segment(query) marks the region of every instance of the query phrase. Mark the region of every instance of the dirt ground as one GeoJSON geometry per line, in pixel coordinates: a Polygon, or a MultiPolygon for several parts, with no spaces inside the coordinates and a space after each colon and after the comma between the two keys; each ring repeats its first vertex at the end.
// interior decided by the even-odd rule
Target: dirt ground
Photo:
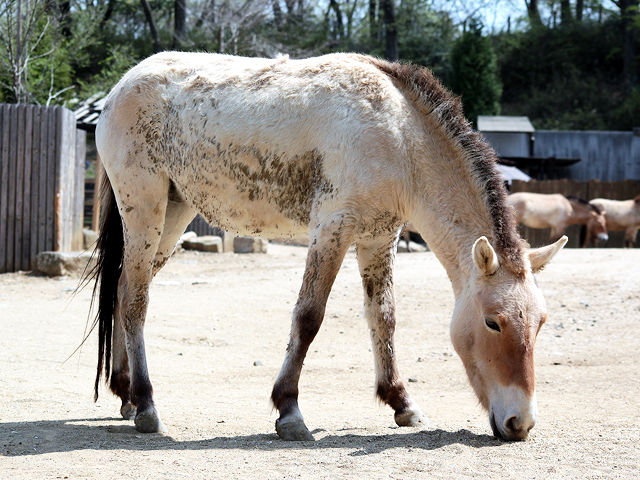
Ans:
{"type": "Polygon", "coordinates": [[[396,285],[398,326],[396,340],[401,374],[411,394],[435,426],[428,430],[395,427],[392,410],[375,402],[373,363],[362,307],[362,291],[354,252],[350,250],[334,286],[323,325],[306,359],[300,386],[300,407],[316,441],[286,443],[277,438],[269,395],[284,356],[292,311],[302,276],[306,248],[271,244],[267,255],[177,253],[153,282],[146,332],[147,355],[158,408],[169,434],[138,434],[131,423],[118,417],[119,401],[103,387],[97,404],[92,401],[96,360],[96,334],[72,357],[83,336],[90,302],[90,287],[72,298],[78,277],[49,278],[23,273],[0,275],[0,479],[106,478],[277,479],[301,478],[396,479],[435,478],[640,478],[640,250],[563,250],[537,278],[548,302],[549,320],[539,335],[536,351],[539,419],[528,441],[508,443],[493,438],[486,414],[480,409],[449,339],[448,325],[453,307],[453,294],[445,272],[431,252],[398,255],[396,285]]]}

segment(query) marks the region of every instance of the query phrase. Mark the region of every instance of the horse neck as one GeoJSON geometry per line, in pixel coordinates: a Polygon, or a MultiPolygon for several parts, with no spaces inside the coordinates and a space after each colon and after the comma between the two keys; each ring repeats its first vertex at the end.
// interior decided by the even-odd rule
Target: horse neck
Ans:
{"type": "Polygon", "coordinates": [[[587,222],[590,218],[592,210],[590,206],[582,204],[578,202],[570,201],[572,209],[572,213],[567,222],[569,225],[574,224],[581,224],[587,222]]]}
{"type": "Polygon", "coordinates": [[[481,187],[473,178],[463,152],[450,147],[440,149],[440,154],[422,153],[421,158],[428,159],[428,163],[423,163],[421,168],[415,168],[421,174],[414,176],[415,184],[411,187],[413,198],[412,207],[409,217],[444,267],[452,283],[456,297],[468,284],[474,276],[474,266],[471,253],[474,242],[483,235],[495,246],[492,224],[481,187]]]}

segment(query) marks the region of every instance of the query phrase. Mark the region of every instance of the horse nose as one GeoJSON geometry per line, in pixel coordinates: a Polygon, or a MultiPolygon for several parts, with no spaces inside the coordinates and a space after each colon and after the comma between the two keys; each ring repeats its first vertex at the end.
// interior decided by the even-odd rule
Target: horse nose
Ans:
{"type": "Polygon", "coordinates": [[[535,425],[535,419],[528,416],[513,415],[505,420],[502,432],[506,440],[522,440],[526,439],[530,431],[535,425]]]}
{"type": "Polygon", "coordinates": [[[608,241],[608,234],[604,233],[602,233],[598,235],[598,239],[601,241],[605,242],[608,241]]]}

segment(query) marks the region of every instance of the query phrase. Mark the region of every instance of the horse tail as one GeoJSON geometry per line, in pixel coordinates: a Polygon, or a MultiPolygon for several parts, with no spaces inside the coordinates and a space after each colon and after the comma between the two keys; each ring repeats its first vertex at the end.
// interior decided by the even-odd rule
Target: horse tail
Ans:
{"type": "Polygon", "coordinates": [[[122,263],[124,252],[124,238],[122,222],[112,187],[108,179],[105,175],[102,181],[100,231],[95,249],[97,264],[87,276],[96,280],[93,291],[92,305],[98,296],[98,310],[92,328],[98,327],[98,359],[94,401],[98,400],[98,388],[103,372],[106,383],[110,380],[111,370],[111,353],[113,329],[113,317],[117,300],[118,284],[122,271],[122,263]]]}

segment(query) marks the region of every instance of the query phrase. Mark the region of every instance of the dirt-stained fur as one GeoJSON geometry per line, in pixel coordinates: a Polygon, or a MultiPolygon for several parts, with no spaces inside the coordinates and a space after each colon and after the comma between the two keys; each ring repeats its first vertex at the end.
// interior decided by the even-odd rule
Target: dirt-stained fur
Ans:
{"type": "Polygon", "coordinates": [[[364,294],[365,315],[370,330],[378,398],[392,408],[399,426],[428,426],[427,417],[410,397],[399,375],[394,343],[396,316],[393,275],[398,234],[406,222],[414,224],[448,272],[457,299],[450,334],[496,435],[510,439],[524,439],[534,424],[537,412],[533,358],[535,337],[546,316],[544,301],[533,277],[567,241],[530,251],[517,233],[502,178],[495,167],[495,153],[464,119],[460,103],[426,69],[387,62],[357,54],[335,54],[303,60],[247,58],[193,53],[166,52],[154,55],[129,71],[110,93],[96,129],[96,141],[109,181],[105,188],[96,274],[99,285],[99,361],[95,392],[103,373],[122,402],[121,415],[133,419],[139,432],[165,431],[154,403],[143,338],[150,282],[172,253],[178,239],[197,212],[226,231],[271,237],[310,233],[310,246],[283,364],[270,396],[280,415],[275,424],[278,435],[285,440],[312,440],[298,406],[298,384],[306,352],[320,327],[331,288],[349,246],[355,241],[364,294]]]}

